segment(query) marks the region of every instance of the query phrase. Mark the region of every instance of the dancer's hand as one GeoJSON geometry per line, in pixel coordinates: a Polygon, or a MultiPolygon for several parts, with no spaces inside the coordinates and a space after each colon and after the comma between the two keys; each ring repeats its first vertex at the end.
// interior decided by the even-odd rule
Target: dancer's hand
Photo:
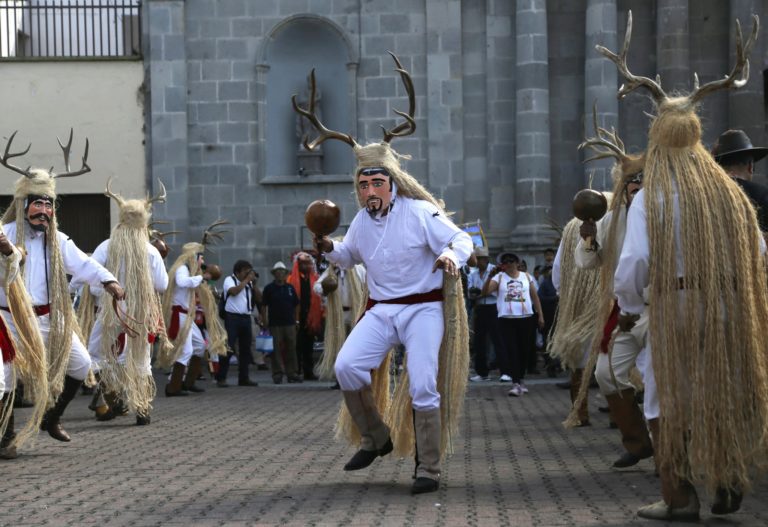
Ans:
{"type": "Polygon", "coordinates": [[[636,322],[641,316],[637,314],[619,313],[618,324],[620,331],[625,332],[629,332],[634,327],[636,322]]]}
{"type": "Polygon", "coordinates": [[[0,252],[7,256],[11,255],[13,252],[13,245],[8,239],[6,235],[2,232],[0,232],[0,252]]]}
{"type": "Polygon", "coordinates": [[[441,255],[435,262],[432,271],[433,273],[439,268],[444,270],[444,272],[453,277],[458,277],[459,273],[458,269],[451,258],[446,255],[441,255]]]}
{"type": "Polygon", "coordinates": [[[328,253],[333,251],[333,242],[326,236],[315,236],[314,240],[315,247],[319,253],[328,253]]]}
{"type": "Polygon", "coordinates": [[[113,281],[104,284],[104,290],[114,297],[117,300],[123,300],[125,297],[125,293],[123,289],[117,281],[113,281]]]}

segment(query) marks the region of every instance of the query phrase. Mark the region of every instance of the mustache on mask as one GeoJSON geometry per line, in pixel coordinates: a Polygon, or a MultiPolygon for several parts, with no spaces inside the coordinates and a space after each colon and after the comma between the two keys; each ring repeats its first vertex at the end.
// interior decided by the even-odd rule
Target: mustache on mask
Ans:
{"type": "Polygon", "coordinates": [[[48,215],[44,213],[39,213],[30,217],[30,219],[41,219],[46,221],[50,223],[51,219],[52,218],[48,215]]]}

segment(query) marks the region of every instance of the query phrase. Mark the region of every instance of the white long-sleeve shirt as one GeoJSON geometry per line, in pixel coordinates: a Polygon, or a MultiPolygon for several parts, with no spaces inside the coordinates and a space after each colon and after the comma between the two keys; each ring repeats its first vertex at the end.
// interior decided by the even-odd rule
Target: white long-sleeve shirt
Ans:
{"type": "MultiPolygon", "coordinates": [[[[157,249],[151,243],[147,242],[149,270],[154,288],[159,293],[163,292],[168,288],[169,279],[162,257],[157,249]]],[[[91,257],[105,267],[108,255],[110,239],[106,239],[94,251],[91,257]]],[[[91,294],[95,296],[94,304],[99,306],[103,292],[103,287],[91,287],[91,294]]],[[[122,270],[119,274],[120,283],[130,288],[130,284],[125,284],[124,277],[124,273],[122,270]]],[[[130,290],[126,290],[126,294],[131,295],[130,290]]]]}
{"type": "Polygon", "coordinates": [[[552,273],[551,277],[555,288],[558,295],[559,295],[561,283],[561,268],[563,245],[563,240],[561,239],[555,258],[553,262],[552,273]]]}
{"type": "MultiPolygon", "coordinates": [[[[614,279],[614,291],[622,311],[633,314],[641,314],[645,307],[644,289],[649,285],[649,271],[650,251],[649,240],[647,232],[647,218],[644,200],[645,189],[641,189],[636,195],[631,204],[627,217],[626,235],[614,279]]],[[[676,270],[678,278],[684,276],[683,256],[680,247],[680,213],[677,193],[673,193],[673,214],[676,258],[676,270]]]]}
{"type": "MultiPolygon", "coordinates": [[[[26,227],[24,244],[27,254],[24,268],[25,284],[35,306],[49,304],[47,276],[49,276],[50,270],[44,245],[46,237],[44,232],[39,232],[26,227]]],[[[71,275],[80,282],[87,283],[93,287],[101,287],[102,283],[117,281],[115,277],[104,267],[80,250],[68,236],[59,231],[57,235],[65,272],[71,275]]],[[[16,222],[10,222],[3,227],[8,238],[14,242],[16,238],[16,222]]],[[[7,306],[6,292],[0,287],[0,306],[7,306]]]]}
{"type": "Polygon", "coordinates": [[[202,283],[203,279],[202,275],[191,276],[188,267],[185,265],[181,265],[176,271],[174,278],[175,280],[176,286],[173,297],[173,305],[178,305],[185,309],[189,310],[189,289],[193,289],[198,287],[202,283]]]}
{"type": "Polygon", "coordinates": [[[365,209],[361,209],[354,218],[342,242],[333,242],[333,251],[327,254],[328,260],[346,269],[363,262],[367,271],[367,282],[371,300],[388,300],[431,291],[443,287],[443,274],[441,270],[431,271],[438,256],[447,255],[458,267],[465,264],[473,249],[472,239],[432,204],[426,201],[397,197],[389,213],[381,218],[372,218],[365,209]]]}
{"type": "MultiPolygon", "coordinates": [[[[583,269],[593,269],[602,266],[603,249],[608,242],[607,237],[613,211],[609,211],[601,220],[597,222],[597,232],[595,239],[597,246],[597,250],[590,250],[585,240],[581,239],[577,246],[575,254],[575,261],[577,266],[583,269]]],[[[616,239],[614,241],[617,245],[617,251],[620,255],[623,246],[625,237],[627,216],[626,207],[622,206],[618,210],[619,218],[618,216],[615,232],[616,239]]]]}

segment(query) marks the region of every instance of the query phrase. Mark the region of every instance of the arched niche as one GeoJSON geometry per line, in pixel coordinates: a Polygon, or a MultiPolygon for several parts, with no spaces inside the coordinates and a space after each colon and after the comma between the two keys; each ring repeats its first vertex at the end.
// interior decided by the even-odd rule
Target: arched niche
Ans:
{"type": "Polygon", "coordinates": [[[321,93],[322,121],[328,128],[356,135],[356,76],[358,60],[354,48],[342,29],[332,21],[315,15],[301,14],[284,19],[275,26],[265,40],[259,53],[258,80],[263,86],[265,96],[259,104],[260,179],[262,183],[310,183],[340,180],[347,181],[353,165],[353,155],[350,147],[342,142],[331,140],[323,144],[323,175],[300,176],[297,158],[299,141],[296,132],[296,115],[291,105],[291,95],[306,90],[308,73],[314,68],[318,87],[321,93]]]}

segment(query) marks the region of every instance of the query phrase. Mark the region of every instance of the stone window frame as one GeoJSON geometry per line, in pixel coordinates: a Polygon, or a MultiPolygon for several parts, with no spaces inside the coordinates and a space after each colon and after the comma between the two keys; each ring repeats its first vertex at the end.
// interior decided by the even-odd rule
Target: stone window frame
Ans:
{"type": "MultiPolygon", "coordinates": [[[[293,23],[308,22],[323,24],[337,34],[347,50],[347,78],[348,122],[342,131],[356,137],[357,133],[357,75],[359,64],[359,57],[357,49],[344,29],[331,19],[310,13],[290,15],[276,23],[264,37],[257,53],[256,80],[261,92],[265,94],[270,68],[268,57],[276,35],[293,23]]],[[[267,175],[264,161],[266,153],[267,122],[266,97],[262,97],[256,101],[257,117],[257,180],[263,185],[317,184],[322,183],[349,183],[349,174],[326,174],[306,176],[298,175],[267,175]]]]}

